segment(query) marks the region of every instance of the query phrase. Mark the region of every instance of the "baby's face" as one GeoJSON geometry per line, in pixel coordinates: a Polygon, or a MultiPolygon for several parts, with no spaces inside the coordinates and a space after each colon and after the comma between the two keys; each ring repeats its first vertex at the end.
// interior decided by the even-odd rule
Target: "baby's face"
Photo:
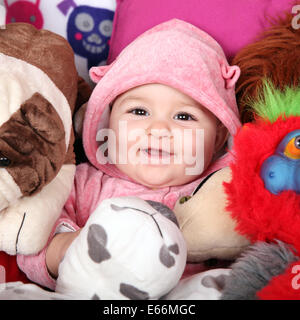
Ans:
{"type": "Polygon", "coordinates": [[[159,188],[185,184],[192,181],[204,171],[211,161],[215,150],[218,122],[215,116],[191,98],[177,90],[161,84],[147,84],[130,90],[118,97],[113,104],[110,117],[109,127],[114,133],[116,140],[112,146],[113,139],[109,139],[109,153],[113,150],[116,166],[125,174],[137,182],[151,188],[159,188]]]}

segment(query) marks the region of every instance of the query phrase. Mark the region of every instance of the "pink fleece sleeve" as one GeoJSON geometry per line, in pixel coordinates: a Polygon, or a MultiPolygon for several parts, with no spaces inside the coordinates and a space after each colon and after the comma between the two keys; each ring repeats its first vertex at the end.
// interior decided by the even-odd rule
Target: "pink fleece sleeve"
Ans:
{"type": "Polygon", "coordinates": [[[87,164],[77,166],[74,184],[69,197],[59,218],[56,222],[53,228],[47,243],[45,247],[36,255],[17,255],[17,264],[30,280],[43,286],[55,290],[56,280],[49,275],[46,263],[46,251],[49,244],[55,235],[56,234],[62,232],[75,231],[84,226],[85,222],[89,216],[91,207],[93,207],[95,201],[95,197],[91,196],[91,183],[96,180],[97,182],[97,196],[100,191],[103,173],[87,164]]]}

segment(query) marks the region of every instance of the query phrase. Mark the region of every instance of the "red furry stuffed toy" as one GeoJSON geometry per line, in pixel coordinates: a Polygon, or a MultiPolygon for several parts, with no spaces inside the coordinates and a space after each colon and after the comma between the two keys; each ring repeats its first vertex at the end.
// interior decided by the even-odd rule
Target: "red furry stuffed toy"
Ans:
{"type": "Polygon", "coordinates": [[[237,93],[243,121],[248,122],[235,137],[233,151],[237,160],[231,165],[232,181],[224,184],[228,199],[228,209],[237,223],[236,231],[245,236],[253,243],[232,266],[231,276],[227,280],[221,299],[300,299],[300,82],[300,31],[293,30],[291,26],[291,18],[289,14],[286,20],[270,29],[263,38],[242,50],[234,59],[234,63],[239,65],[242,70],[242,75],[237,86],[237,93]]]}
{"type": "Polygon", "coordinates": [[[297,276],[293,272],[294,265],[299,265],[300,272],[300,111],[300,89],[296,90],[288,88],[282,92],[275,89],[271,84],[266,84],[262,101],[257,102],[254,107],[259,115],[255,122],[246,124],[240,131],[235,138],[234,152],[236,157],[235,162],[231,165],[232,179],[230,183],[225,183],[225,188],[228,198],[228,209],[237,223],[236,230],[255,244],[238,259],[232,267],[232,275],[229,279],[223,294],[223,299],[253,299],[257,298],[268,299],[300,299],[300,291],[297,284],[292,285],[292,280],[297,276]]]}

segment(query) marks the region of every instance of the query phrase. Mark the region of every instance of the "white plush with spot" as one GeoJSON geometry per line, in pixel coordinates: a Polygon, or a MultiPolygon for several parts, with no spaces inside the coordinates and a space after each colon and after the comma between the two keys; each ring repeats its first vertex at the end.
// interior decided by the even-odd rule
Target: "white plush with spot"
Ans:
{"type": "MultiPolygon", "coordinates": [[[[104,200],[90,217],[79,235],[72,243],[59,267],[59,277],[57,281],[56,291],[65,294],[72,294],[73,298],[91,299],[95,294],[102,299],[126,299],[130,298],[120,292],[120,285],[123,284],[131,286],[143,292],[151,299],[157,299],[169,292],[178,282],[184,270],[186,261],[186,248],[184,240],[180,231],[176,225],[157,211],[145,201],[135,197],[123,197],[104,200]],[[92,261],[88,238],[91,227],[100,225],[104,229],[107,235],[107,242],[103,245],[112,257],[101,262],[92,261]],[[168,247],[174,244],[178,244],[179,254],[169,252],[174,261],[174,266],[166,267],[160,260],[159,254],[162,246],[168,247]],[[120,207],[128,207],[133,208],[118,211],[112,210],[111,204],[120,207]],[[139,210],[153,214],[153,218],[139,210]],[[162,236],[160,234],[159,229],[161,230],[162,236]]],[[[91,238],[97,238],[96,234],[91,238]]]]}
{"type": "Polygon", "coordinates": [[[223,288],[222,285],[222,281],[219,282],[218,280],[223,278],[224,279],[231,274],[231,269],[219,268],[199,273],[191,276],[180,281],[178,285],[165,296],[164,299],[169,300],[219,300],[221,297],[223,288]]]}

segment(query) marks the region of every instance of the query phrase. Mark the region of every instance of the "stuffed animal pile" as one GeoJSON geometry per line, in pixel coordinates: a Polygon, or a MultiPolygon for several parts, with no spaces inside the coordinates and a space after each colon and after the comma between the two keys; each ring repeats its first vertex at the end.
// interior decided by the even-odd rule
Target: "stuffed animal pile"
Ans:
{"type": "MultiPolygon", "coordinates": [[[[300,179],[300,108],[299,69],[292,64],[291,52],[300,52],[299,34],[283,21],[266,32],[263,38],[241,51],[236,58],[244,76],[238,85],[238,93],[247,92],[240,100],[244,121],[255,120],[246,125],[236,134],[232,151],[236,158],[231,167],[217,171],[202,182],[193,194],[178,200],[173,212],[160,204],[135,198],[117,198],[104,200],[91,216],[79,235],[69,248],[60,266],[56,292],[47,292],[35,285],[17,282],[1,285],[0,299],[168,299],[300,299],[295,280],[295,268],[300,265],[300,179]],[[230,268],[210,270],[180,281],[185,266],[186,256],[190,262],[201,262],[211,258],[237,260],[230,268]],[[274,44],[279,45],[274,52],[274,44]],[[257,55],[259,59],[249,57],[257,55]]],[[[24,91],[25,101],[29,100],[31,107],[35,101],[48,101],[49,112],[56,102],[38,86],[37,94],[29,88],[37,86],[36,82],[30,78],[29,84],[24,91]]],[[[17,118],[16,123],[26,120],[31,126],[39,122],[29,116],[27,121],[25,107],[21,111],[22,118],[17,118]]],[[[67,150],[68,134],[57,140],[59,150],[67,150]]],[[[54,108],[61,120],[60,130],[67,127],[61,111],[54,108]]],[[[36,195],[32,192],[19,197],[28,201],[36,195]]],[[[17,211],[21,226],[28,217],[17,211]]],[[[47,141],[52,138],[46,134],[47,128],[40,136],[47,141]]],[[[46,179],[45,187],[37,190],[37,196],[50,184],[46,179]]],[[[4,153],[4,163],[10,164],[10,157],[4,153]]],[[[45,221],[39,216],[35,226],[45,221]]],[[[45,241],[49,233],[48,229],[44,231],[45,241]]],[[[26,237],[20,243],[30,244],[26,237]]],[[[23,98],[16,104],[23,106],[23,98]]],[[[26,168],[31,166],[23,159],[26,168]]],[[[36,75],[30,68],[31,76],[36,75]]],[[[54,165],[52,169],[61,167],[54,165]]],[[[23,140],[22,148],[26,146],[23,140]]]]}

